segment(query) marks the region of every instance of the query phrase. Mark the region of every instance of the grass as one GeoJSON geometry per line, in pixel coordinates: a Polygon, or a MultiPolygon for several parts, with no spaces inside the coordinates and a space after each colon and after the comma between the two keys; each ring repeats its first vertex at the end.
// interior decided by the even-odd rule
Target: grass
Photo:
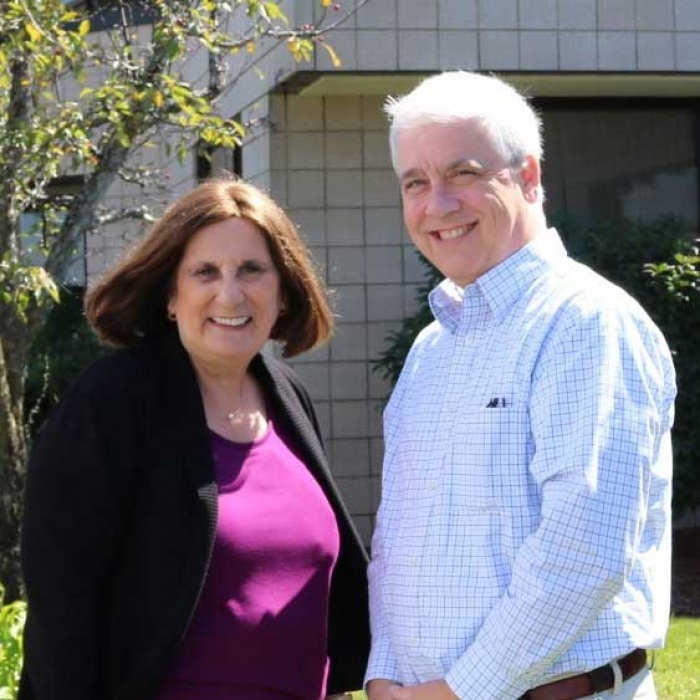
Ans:
{"type": "Polygon", "coordinates": [[[654,675],[659,700],[698,700],[700,696],[700,617],[674,617],[671,622],[665,648],[656,653],[654,675]]]}

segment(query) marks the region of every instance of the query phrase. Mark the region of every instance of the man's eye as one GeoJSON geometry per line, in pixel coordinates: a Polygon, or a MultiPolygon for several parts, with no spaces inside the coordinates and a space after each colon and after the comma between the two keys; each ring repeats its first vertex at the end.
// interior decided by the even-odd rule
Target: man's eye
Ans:
{"type": "Polygon", "coordinates": [[[417,190],[426,181],[418,179],[411,180],[405,181],[403,187],[404,191],[417,190]]]}

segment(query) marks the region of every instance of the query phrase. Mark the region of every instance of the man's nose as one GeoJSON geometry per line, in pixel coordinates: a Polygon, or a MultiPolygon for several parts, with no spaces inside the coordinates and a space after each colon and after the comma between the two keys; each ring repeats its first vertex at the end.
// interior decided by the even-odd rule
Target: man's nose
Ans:
{"type": "Polygon", "coordinates": [[[432,216],[444,216],[458,210],[460,206],[459,198],[448,188],[443,185],[434,185],[430,190],[426,205],[426,213],[432,216]]]}

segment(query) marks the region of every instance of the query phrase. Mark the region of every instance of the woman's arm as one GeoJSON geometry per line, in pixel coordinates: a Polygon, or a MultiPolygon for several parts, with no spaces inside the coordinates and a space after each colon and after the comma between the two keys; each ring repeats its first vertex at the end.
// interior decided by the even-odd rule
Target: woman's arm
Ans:
{"type": "Polygon", "coordinates": [[[131,493],[131,465],[137,460],[131,432],[126,425],[135,416],[125,400],[128,391],[122,384],[123,394],[111,389],[105,393],[90,380],[79,382],[56,408],[40,433],[28,466],[22,533],[22,565],[28,599],[28,613],[24,643],[25,660],[19,700],[49,700],[69,697],[73,700],[97,700],[103,697],[103,675],[112,571],[116,554],[122,542],[131,493]]]}

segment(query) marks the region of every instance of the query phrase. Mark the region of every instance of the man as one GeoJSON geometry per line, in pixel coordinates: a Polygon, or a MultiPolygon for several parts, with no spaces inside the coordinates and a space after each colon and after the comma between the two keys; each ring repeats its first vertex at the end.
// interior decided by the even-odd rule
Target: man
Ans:
{"type": "Polygon", "coordinates": [[[415,246],[448,278],[429,295],[435,321],[418,336],[385,412],[385,454],[382,501],[373,542],[370,582],[373,646],[366,678],[370,700],[570,700],[583,697],[636,699],[656,697],[644,650],[661,647],[668,623],[670,578],[671,427],[676,386],[671,357],[662,335],[638,304],[620,289],[569,258],[556,232],[546,227],[540,171],[541,145],[539,119],[520,94],[496,78],[454,71],[430,78],[401,100],[389,102],[392,155],[402,194],[405,224],[415,246]]]}

